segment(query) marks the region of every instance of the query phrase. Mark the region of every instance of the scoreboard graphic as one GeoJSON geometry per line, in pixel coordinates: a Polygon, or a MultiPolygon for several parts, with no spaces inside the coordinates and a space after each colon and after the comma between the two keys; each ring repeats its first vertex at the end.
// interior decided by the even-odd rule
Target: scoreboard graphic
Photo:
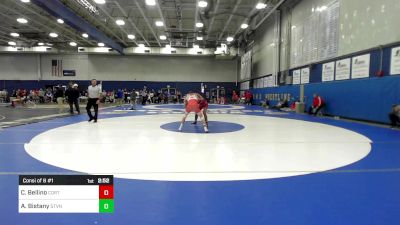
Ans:
{"type": "Polygon", "coordinates": [[[19,213],[114,213],[114,198],[113,175],[19,175],[19,213]]]}

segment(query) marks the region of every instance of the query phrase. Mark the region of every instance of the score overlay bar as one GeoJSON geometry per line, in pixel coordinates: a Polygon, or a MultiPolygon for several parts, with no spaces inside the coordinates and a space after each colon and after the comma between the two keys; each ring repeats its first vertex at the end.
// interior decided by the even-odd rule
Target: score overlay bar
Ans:
{"type": "Polygon", "coordinates": [[[113,175],[19,175],[19,212],[22,213],[114,213],[114,198],[113,175]]]}

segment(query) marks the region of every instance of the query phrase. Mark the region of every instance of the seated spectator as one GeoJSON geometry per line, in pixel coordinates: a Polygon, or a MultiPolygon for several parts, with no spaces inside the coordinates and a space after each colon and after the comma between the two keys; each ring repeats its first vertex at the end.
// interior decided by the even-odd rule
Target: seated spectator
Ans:
{"type": "Polygon", "coordinates": [[[284,109],[282,108],[287,108],[289,107],[289,103],[287,99],[281,99],[281,101],[279,101],[277,105],[272,107],[272,109],[279,110],[284,109]]]}
{"type": "Polygon", "coordinates": [[[232,103],[234,104],[238,104],[240,99],[236,91],[233,91],[232,98],[232,103]]]}
{"type": "Polygon", "coordinates": [[[311,115],[317,115],[320,110],[325,107],[325,103],[323,99],[319,95],[315,94],[313,96],[313,103],[311,107],[309,109],[308,113],[311,115]]]}
{"type": "Polygon", "coordinates": [[[391,122],[391,127],[394,128],[399,126],[400,124],[400,105],[393,105],[392,110],[393,111],[389,114],[389,118],[391,122]]]}

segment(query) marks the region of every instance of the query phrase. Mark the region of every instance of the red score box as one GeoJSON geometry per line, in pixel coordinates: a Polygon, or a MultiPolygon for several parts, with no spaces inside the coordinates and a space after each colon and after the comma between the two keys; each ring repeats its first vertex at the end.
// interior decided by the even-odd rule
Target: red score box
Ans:
{"type": "Polygon", "coordinates": [[[113,185],[100,185],[99,188],[99,199],[113,199],[114,197],[114,192],[113,185]]]}

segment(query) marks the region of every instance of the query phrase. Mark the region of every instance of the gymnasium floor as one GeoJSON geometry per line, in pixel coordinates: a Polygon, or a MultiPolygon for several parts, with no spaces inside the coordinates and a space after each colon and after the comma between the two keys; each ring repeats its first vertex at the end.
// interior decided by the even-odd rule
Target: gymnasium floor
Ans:
{"type": "Polygon", "coordinates": [[[0,225],[51,225],[55,224],[76,225],[98,224],[111,225],[117,224],[166,225],[245,225],[390,225],[400,224],[400,131],[371,125],[264,110],[260,107],[211,105],[209,115],[211,133],[203,134],[201,125],[193,125],[187,122],[182,133],[177,132],[183,106],[176,105],[138,107],[136,112],[117,107],[101,111],[99,124],[88,123],[85,115],[62,118],[0,130],[0,200],[1,204],[0,225]],[[76,174],[83,173],[115,175],[115,212],[111,214],[18,214],[18,174],[33,174],[76,174]]]}

